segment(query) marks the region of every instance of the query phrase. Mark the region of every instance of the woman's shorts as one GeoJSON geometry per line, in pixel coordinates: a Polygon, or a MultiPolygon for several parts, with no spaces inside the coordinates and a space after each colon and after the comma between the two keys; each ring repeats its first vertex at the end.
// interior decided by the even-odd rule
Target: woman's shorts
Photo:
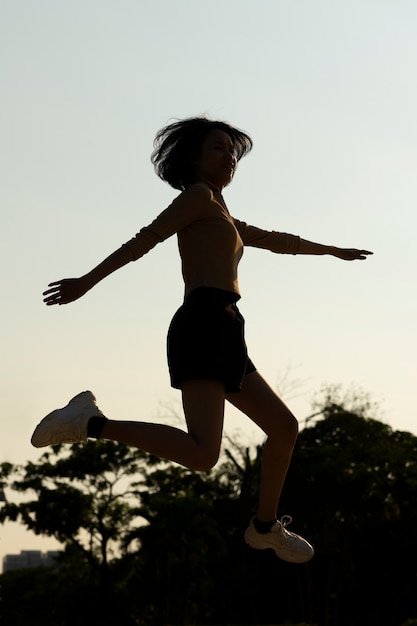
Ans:
{"type": "Polygon", "coordinates": [[[167,342],[168,364],[172,387],[180,389],[185,380],[208,379],[224,381],[226,393],[235,393],[241,390],[245,376],[257,369],[248,357],[244,334],[244,320],[235,303],[236,297],[234,293],[212,288],[198,288],[191,293],[173,317],[168,332],[167,342]]]}

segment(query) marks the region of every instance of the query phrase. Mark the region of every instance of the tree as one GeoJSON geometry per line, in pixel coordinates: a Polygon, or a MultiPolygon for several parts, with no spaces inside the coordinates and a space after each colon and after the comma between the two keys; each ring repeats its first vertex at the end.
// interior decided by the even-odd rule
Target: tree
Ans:
{"type": "MultiPolygon", "coordinates": [[[[120,577],[122,569],[114,567],[116,563],[131,551],[137,549],[127,537],[142,519],[138,515],[138,498],[136,484],[151,460],[140,451],[110,442],[99,441],[71,447],[57,446],[45,452],[37,463],[29,462],[24,467],[2,464],[0,475],[3,485],[26,495],[32,494],[32,498],[18,504],[7,502],[0,511],[0,520],[18,521],[35,533],[53,537],[63,544],[62,567],[57,576],[65,578],[66,612],[70,614],[71,598],[85,594],[88,598],[87,606],[92,607],[95,619],[101,611],[101,624],[114,624],[114,614],[120,616],[124,602],[119,590],[123,587],[121,579],[115,579],[115,568],[120,577]],[[75,572],[77,584],[72,583],[75,572]]],[[[89,624],[88,611],[83,611],[83,616],[76,619],[77,624],[82,619],[89,624]]],[[[74,623],[69,616],[68,624],[74,623]]]]}
{"type": "Polygon", "coordinates": [[[22,504],[6,503],[0,511],[0,520],[14,519],[35,532],[57,537],[66,547],[57,571],[36,573],[36,585],[24,572],[1,576],[0,621],[15,626],[61,626],[97,623],[122,626],[137,624],[252,624],[305,623],[331,626],[399,626],[416,617],[417,570],[413,557],[417,552],[415,495],[417,486],[417,438],[411,434],[395,431],[372,416],[373,405],[358,395],[343,400],[334,389],[327,391],[299,436],[282,499],[282,511],[295,517],[294,529],[312,540],[317,552],[312,562],[299,566],[280,561],[270,550],[256,551],[244,545],[243,531],[256,506],[262,446],[251,447],[227,439],[225,452],[217,468],[200,474],[110,442],[91,442],[71,447],[55,447],[43,455],[37,464],[29,463],[25,467],[1,466],[0,485],[32,497],[22,504]],[[25,624],[23,604],[19,605],[19,622],[13,622],[12,601],[19,593],[32,613],[25,624]],[[49,608],[50,615],[37,618],[38,603],[49,608]],[[87,613],[75,613],[81,598],[87,613]]]}
{"type": "Polygon", "coordinates": [[[291,506],[298,519],[302,517],[301,510],[313,512],[307,522],[316,548],[316,557],[312,563],[311,584],[315,589],[316,601],[323,606],[321,624],[377,625],[386,626],[399,624],[417,613],[415,601],[417,594],[416,576],[417,568],[414,559],[405,559],[405,554],[417,554],[417,542],[415,531],[417,520],[417,510],[414,496],[417,486],[417,438],[409,433],[394,431],[387,425],[369,417],[362,416],[370,407],[368,402],[360,403],[355,397],[351,412],[333,400],[331,395],[326,395],[321,410],[321,419],[301,432],[284,492],[283,502],[291,506]],[[314,584],[320,579],[320,589],[314,584]]]}

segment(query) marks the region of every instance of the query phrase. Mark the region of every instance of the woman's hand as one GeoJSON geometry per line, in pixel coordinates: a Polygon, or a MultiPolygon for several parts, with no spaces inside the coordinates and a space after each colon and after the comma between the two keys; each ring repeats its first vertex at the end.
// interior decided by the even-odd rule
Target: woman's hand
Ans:
{"type": "Polygon", "coordinates": [[[353,260],[362,260],[366,259],[368,255],[372,255],[374,253],[366,250],[354,249],[351,248],[349,249],[334,247],[332,247],[331,254],[336,257],[341,259],[350,261],[353,260]]]}
{"type": "Polygon", "coordinates": [[[83,296],[90,288],[85,278],[78,278],[64,279],[53,282],[48,285],[49,289],[44,292],[43,291],[44,301],[48,306],[57,304],[60,305],[72,302],[83,296]]]}
{"type": "Polygon", "coordinates": [[[324,255],[331,255],[341,259],[350,261],[359,259],[360,260],[366,259],[368,255],[372,255],[373,252],[361,249],[347,248],[341,248],[334,246],[325,245],[309,241],[301,238],[298,252],[295,254],[324,255]]]}

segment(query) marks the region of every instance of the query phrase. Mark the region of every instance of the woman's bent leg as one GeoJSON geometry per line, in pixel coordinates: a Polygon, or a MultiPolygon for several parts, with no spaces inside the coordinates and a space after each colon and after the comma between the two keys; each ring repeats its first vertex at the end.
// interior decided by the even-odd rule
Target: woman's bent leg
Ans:
{"type": "Polygon", "coordinates": [[[263,452],[260,490],[256,518],[252,520],[245,533],[245,540],[252,547],[258,549],[271,548],[281,559],[291,562],[303,563],[311,559],[314,553],[313,547],[302,537],[287,530],[286,526],[291,522],[291,516],[283,516],[280,521],[276,521],[278,504],[298,433],[298,424],[294,416],[257,371],[247,375],[241,393],[226,396],[229,401],[246,414],[263,429],[267,436],[263,452]]]}
{"type": "Polygon", "coordinates": [[[223,383],[213,380],[192,380],[184,382],[182,392],[183,403],[188,432],[168,425],[144,422],[107,420],[101,433],[101,438],[115,441],[136,447],[156,456],[176,462],[188,468],[196,470],[207,470],[214,466],[218,459],[221,442],[223,425],[225,393],[223,383]]]}
{"type": "Polygon", "coordinates": [[[244,413],[262,429],[267,435],[262,457],[262,469],[258,506],[256,514],[259,521],[270,521],[276,519],[278,504],[298,433],[298,424],[296,418],[258,372],[256,371],[246,376],[241,392],[227,395],[227,400],[244,413]]]}

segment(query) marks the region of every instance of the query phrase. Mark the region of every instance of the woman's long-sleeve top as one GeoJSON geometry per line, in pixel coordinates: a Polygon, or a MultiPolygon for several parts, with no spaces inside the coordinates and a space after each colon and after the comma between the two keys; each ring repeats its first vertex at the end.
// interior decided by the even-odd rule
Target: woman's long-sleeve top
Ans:
{"type": "Polygon", "coordinates": [[[201,287],[212,287],[236,293],[237,300],[240,296],[238,281],[238,265],[243,253],[244,246],[249,246],[266,249],[276,253],[296,254],[300,245],[300,237],[290,234],[264,230],[247,224],[232,217],[229,212],[220,193],[213,190],[205,183],[195,183],[182,192],[150,225],[142,228],[136,236],[125,244],[132,254],[132,260],[139,259],[157,244],[177,233],[179,250],[182,262],[182,272],[185,285],[185,296],[195,289],[201,287]]]}

